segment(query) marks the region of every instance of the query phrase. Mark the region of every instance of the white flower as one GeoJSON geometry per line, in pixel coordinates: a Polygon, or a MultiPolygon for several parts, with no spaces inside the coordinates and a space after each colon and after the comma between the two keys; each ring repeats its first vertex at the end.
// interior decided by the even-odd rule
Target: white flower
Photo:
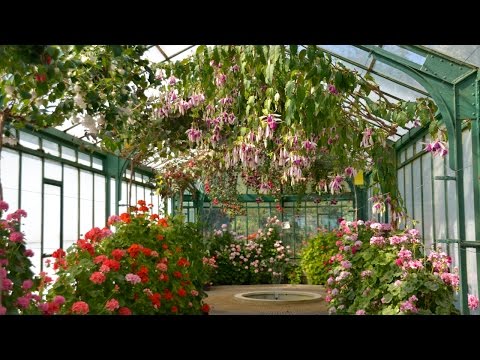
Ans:
{"type": "Polygon", "coordinates": [[[80,93],[77,93],[75,97],[74,96],[74,101],[76,105],[80,108],[84,110],[86,109],[87,105],[84,100],[80,93]]]}

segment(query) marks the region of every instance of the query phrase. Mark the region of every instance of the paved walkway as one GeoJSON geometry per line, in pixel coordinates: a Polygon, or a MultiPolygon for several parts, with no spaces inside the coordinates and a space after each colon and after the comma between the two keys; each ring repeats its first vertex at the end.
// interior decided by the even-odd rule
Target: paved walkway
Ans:
{"type": "Polygon", "coordinates": [[[276,284],[274,285],[232,285],[212,286],[207,292],[208,296],[205,300],[211,307],[210,315],[324,315],[328,314],[327,305],[324,300],[325,296],[325,291],[323,286],[319,285],[294,285],[286,284],[280,285],[276,284]],[[267,290],[274,289],[293,291],[302,291],[316,293],[321,295],[322,299],[318,301],[303,303],[279,304],[264,302],[254,302],[236,299],[234,295],[240,293],[254,291],[267,290]]]}

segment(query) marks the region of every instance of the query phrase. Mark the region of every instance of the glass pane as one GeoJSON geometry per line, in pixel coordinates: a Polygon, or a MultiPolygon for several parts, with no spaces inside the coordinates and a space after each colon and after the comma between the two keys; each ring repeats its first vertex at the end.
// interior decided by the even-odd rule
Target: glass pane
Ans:
{"type": "Polygon", "coordinates": [[[100,158],[93,156],[92,159],[93,160],[92,167],[99,170],[103,170],[103,160],[100,158]]]}
{"type": "Polygon", "coordinates": [[[76,152],[74,149],[64,146],[62,146],[62,158],[71,161],[76,162],[76,152]]]}
{"type": "MultiPolygon", "coordinates": [[[[422,192],[421,185],[421,177],[420,164],[421,160],[418,158],[412,163],[413,177],[413,213],[412,215],[415,220],[422,221],[422,205],[421,190],[422,192]]],[[[421,223],[416,224],[416,228],[420,231],[423,229],[421,223]]]]}
{"type": "Polygon", "coordinates": [[[431,154],[427,153],[421,157],[422,163],[422,177],[423,185],[422,189],[423,198],[422,202],[423,210],[423,217],[422,221],[423,225],[423,231],[422,235],[424,238],[424,243],[427,249],[429,249],[433,243],[433,238],[434,234],[433,229],[433,214],[432,191],[432,181],[431,158],[431,154]]]}
{"type": "Polygon", "coordinates": [[[406,150],[406,156],[407,160],[411,158],[413,155],[413,146],[408,146],[406,150]]]}
{"type": "MultiPolygon", "coordinates": [[[[440,180],[433,180],[433,185],[434,189],[433,193],[434,197],[435,221],[436,230],[435,228],[436,239],[446,239],[447,233],[446,229],[445,196],[444,181],[440,180]]],[[[444,163],[443,159],[437,157],[433,157],[433,176],[444,176],[444,163]]]]}
{"type": "MultiPolygon", "coordinates": [[[[426,91],[424,87],[411,77],[405,73],[395,68],[380,61],[376,61],[373,70],[374,70],[389,77],[411,86],[419,90],[426,91]]],[[[396,93],[391,93],[394,95],[396,93]]]]}
{"type": "Polygon", "coordinates": [[[425,61],[425,57],[423,56],[403,48],[397,45],[385,45],[384,44],[383,49],[415,63],[419,65],[423,65],[425,61]]]}
{"type": "Polygon", "coordinates": [[[426,96],[416,91],[410,90],[410,89],[379,76],[375,74],[371,74],[377,84],[379,85],[381,90],[392,95],[405,100],[415,101],[418,98],[423,98],[426,96]]]}
{"type": "Polygon", "coordinates": [[[83,235],[90,230],[93,226],[93,175],[91,172],[80,170],[80,231],[83,235]]]}
{"type": "Polygon", "coordinates": [[[445,54],[458,60],[472,64],[480,68],[480,54],[479,45],[424,45],[427,47],[434,50],[445,54]]]}
{"type": "Polygon", "coordinates": [[[474,192],[473,169],[472,164],[472,136],[471,131],[464,131],[462,135],[463,135],[463,139],[462,143],[463,153],[464,181],[465,219],[466,241],[475,241],[475,208],[474,203],[471,199],[471,196],[474,192]]]}
{"type": "Polygon", "coordinates": [[[119,212],[120,214],[126,212],[127,210],[128,197],[127,196],[127,183],[124,181],[122,181],[121,186],[121,198],[119,201],[119,212]]]}
{"type": "Polygon", "coordinates": [[[1,157],[2,155],[0,166],[1,164],[1,174],[8,174],[8,176],[4,176],[1,178],[3,189],[4,195],[4,199],[9,205],[9,212],[15,211],[19,208],[18,204],[19,184],[19,155],[17,151],[11,150],[3,147],[1,157]]]}
{"type": "Polygon", "coordinates": [[[59,156],[59,145],[51,141],[44,139],[43,138],[42,145],[43,149],[45,152],[54,156],[59,156]]]}
{"type": "Polygon", "coordinates": [[[64,224],[63,229],[63,236],[64,248],[66,249],[79,239],[79,206],[78,169],[72,166],[64,165],[64,170],[63,193],[64,198],[63,213],[63,220],[64,224]]]}
{"type": "Polygon", "coordinates": [[[22,154],[22,174],[25,174],[21,178],[21,201],[20,208],[24,209],[28,215],[27,219],[22,219],[22,230],[25,234],[27,247],[34,251],[34,257],[31,259],[34,267],[32,271],[38,274],[40,270],[41,240],[42,197],[42,165],[41,158],[26,154],[22,154]]]}
{"type": "Polygon", "coordinates": [[[48,184],[44,184],[44,188],[43,225],[43,230],[44,254],[52,254],[56,249],[60,248],[60,239],[61,217],[61,187],[48,184]]]}
{"type": "Polygon", "coordinates": [[[365,66],[370,62],[372,58],[369,58],[369,53],[365,51],[355,47],[352,45],[317,45],[321,48],[333,53],[344,57],[352,60],[365,66]]]}
{"type": "Polygon", "coordinates": [[[44,166],[44,177],[50,179],[58,181],[62,181],[62,167],[60,163],[58,162],[47,159],[45,159],[44,166]]]}
{"type": "Polygon", "coordinates": [[[91,155],[87,154],[81,152],[78,152],[78,163],[89,167],[91,166],[91,161],[90,156],[91,155]]]}
{"type": "Polygon", "coordinates": [[[105,177],[102,175],[94,174],[94,190],[95,194],[94,201],[94,226],[102,228],[106,225],[105,212],[106,204],[105,177]]]}
{"type": "Polygon", "coordinates": [[[115,178],[111,177],[110,180],[110,197],[111,201],[110,206],[110,212],[109,216],[112,215],[113,215],[117,212],[115,212],[116,186],[116,182],[115,178]]]}
{"type": "Polygon", "coordinates": [[[405,196],[404,198],[407,211],[407,213],[411,218],[413,215],[413,203],[412,184],[412,180],[411,176],[412,174],[411,167],[411,163],[404,167],[405,175],[405,196]]]}
{"type": "Polygon", "coordinates": [[[422,152],[424,147],[425,147],[424,141],[422,140],[420,140],[416,142],[415,147],[415,153],[418,154],[422,152]]]}
{"type": "Polygon", "coordinates": [[[39,139],[37,136],[21,131],[19,131],[19,135],[20,139],[19,144],[25,147],[36,150],[39,149],[39,139]]]}

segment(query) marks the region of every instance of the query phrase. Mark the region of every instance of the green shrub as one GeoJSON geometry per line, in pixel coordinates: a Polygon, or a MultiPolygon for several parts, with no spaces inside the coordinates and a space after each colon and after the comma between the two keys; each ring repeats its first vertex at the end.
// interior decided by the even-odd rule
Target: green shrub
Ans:
{"type": "Polygon", "coordinates": [[[300,266],[302,270],[306,275],[308,284],[325,284],[328,277],[328,273],[331,268],[331,263],[330,259],[337,253],[337,249],[335,242],[339,239],[336,231],[331,231],[321,230],[316,236],[307,240],[306,243],[301,252],[300,266]]]}

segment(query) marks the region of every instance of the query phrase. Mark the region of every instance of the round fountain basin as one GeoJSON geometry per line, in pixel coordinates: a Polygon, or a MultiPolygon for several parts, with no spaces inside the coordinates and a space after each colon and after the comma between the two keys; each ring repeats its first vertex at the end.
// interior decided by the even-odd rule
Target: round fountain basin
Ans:
{"type": "Polygon", "coordinates": [[[297,291],[275,290],[267,290],[265,291],[255,291],[235,294],[234,297],[236,300],[254,302],[259,303],[261,302],[271,304],[305,303],[318,301],[322,299],[322,296],[319,294],[308,292],[297,291]]]}

